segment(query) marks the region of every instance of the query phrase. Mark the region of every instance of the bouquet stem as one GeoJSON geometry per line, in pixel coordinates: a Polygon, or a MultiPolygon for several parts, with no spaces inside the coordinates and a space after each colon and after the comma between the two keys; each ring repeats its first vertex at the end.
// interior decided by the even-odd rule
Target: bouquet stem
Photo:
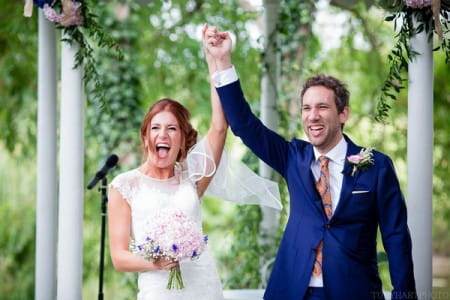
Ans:
{"type": "Polygon", "coordinates": [[[181,274],[180,266],[178,264],[178,266],[171,268],[170,272],[169,273],[169,277],[168,281],[167,286],[166,288],[170,290],[173,289],[177,289],[179,290],[184,288],[184,285],[183,280],[181,274]]]}

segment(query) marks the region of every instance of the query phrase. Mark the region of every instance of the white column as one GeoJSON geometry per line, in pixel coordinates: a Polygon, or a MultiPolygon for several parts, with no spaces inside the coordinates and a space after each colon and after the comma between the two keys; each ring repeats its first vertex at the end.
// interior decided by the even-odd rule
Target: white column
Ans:
{"type": "MultiPolygon", "coordinates": [[[[280,67],[279,66],[280,56],[276,48],[278,44],[277,39],[276,26],[278,22],[280,2],[279,0],[264,0],[264,13],[263,17],[264,21],[264,47],[265,55],[263,61],[263,74],[261,84],[261,120],[267,127],[276,131],[279,123],[278,113],[276,108],[278,100],[280,67]]],[[[273,209],[261,206],[263,217],[261,224],[261,229],[263,233],[274,234],[277,228],[279,215],[277,211],[273,209]]],[[[272,178],[272,169],[260,160],[259,169],[259,174],[263,177],[268,178],[272,178]]]]}
{"type": "Polygon", "coordinates": [[[407,146],[408,172],[407,202],[408,206],[408,220],[413,242],[413,257],[417,291],[420,299],[431,299],[432,283],[432,193],[433,159],[433,65],[432,42],[428,41],[427,33],[423,32],[411,38],[411,48],[421,54],[415,56],[409,64],[408,105],[408,142],[407,146]]]}
{"type": "Polygon", "coordinates": [[[36,235],[35,280],[35,300],[41,300],[54,299],[56,295],[56,262],[57,228],[57,194],[56,149],[56,124],[57,104],[56,87],[57,83],[56,74],[56,61],[57,57],[56,44],[56,30],[54,25],[45,19],[42,10],[39,11],[38,77],[38,105],[37,128],[37,182],[36,205],[36,235]]]}
{"type": "Polygon", "coordinates": [[[61,102],[60,145],[60,177],[59,186],[60,190],[59,203],[58,261],[57,300],[80,300],[82,296],[82,254],[83,242],[82,225],[83,221],[84,183],[83,173],[84,163],[84,146],[83,142],[84,130],[82,79],[82,72],[81,68],[73,69],[75,54],[79,45],[73,45],[63,42],[61,46],[61,102]]]}

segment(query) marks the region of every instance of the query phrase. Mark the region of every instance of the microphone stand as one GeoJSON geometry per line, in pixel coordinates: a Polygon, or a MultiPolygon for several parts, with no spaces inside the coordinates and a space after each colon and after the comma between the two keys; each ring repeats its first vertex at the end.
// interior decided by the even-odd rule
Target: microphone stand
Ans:
{"type": "Polygon", "coordinates": [[[103,300],[103,281],[104,261],[105,233],[106,215],[108,198],[107,195],[107,180],[106,176],[102,179],[102,183],[98,190],[101,191],[101,230],[100,251],[100,255],[99,278],[99,287],[98,300],[103,300]]]}

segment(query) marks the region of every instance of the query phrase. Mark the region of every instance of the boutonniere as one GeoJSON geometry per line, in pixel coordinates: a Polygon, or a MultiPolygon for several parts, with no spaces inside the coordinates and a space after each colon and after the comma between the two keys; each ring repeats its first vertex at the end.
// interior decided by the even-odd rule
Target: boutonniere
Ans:
{"type": "Polygon", "coordinates": [[[346,159],[347,163],[353,166],[351,176],[354,176],[356,170],[364,170],[374,164],[372,149],[370,148],[362,148],[360,152],[357,154],[348,156],[346,159]]]}

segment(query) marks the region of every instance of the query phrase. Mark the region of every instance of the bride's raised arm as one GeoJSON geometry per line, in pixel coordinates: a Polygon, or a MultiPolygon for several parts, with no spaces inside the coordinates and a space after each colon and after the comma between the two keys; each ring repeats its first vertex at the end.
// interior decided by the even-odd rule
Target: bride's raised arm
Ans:
{"type": "MultiPolygon", "coordinates": [[[[216,166],[219,165],[225,142],[228,126],[217,92],[211,79],[212,74],[216,71],[216,67],[214,59],[208,51],[206,45],[208,38],[216,38],[212,36],[217,30],[213,27],[209,27],[205,24],[202,30],[202,36],[203,46],[208,66],[210,81],[211,115],[211,121],[209,130],[205,141],[208,145],[214,160],[216,166]]],[[[212,179],[213,175],[209,177],[204,177],[197,182],[197,187],[198,195],[201,197],[207,188],[212,179]]]]}

